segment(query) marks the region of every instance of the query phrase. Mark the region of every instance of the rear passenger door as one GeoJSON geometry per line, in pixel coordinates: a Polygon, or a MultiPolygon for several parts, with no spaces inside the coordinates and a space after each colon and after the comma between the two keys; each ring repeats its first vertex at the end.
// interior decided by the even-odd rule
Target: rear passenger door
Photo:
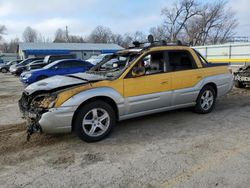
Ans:
{"type": "Polygon", "coordinates": [[[54,72],[55,70],[54,74],[57,75],[63,75],[70,74],[70,67],[71,69],[70,64],[70,62],[66,61],[62,61],[64,62],[61,62],[54,66],[54,72]]]}
{"type": "Polygon", "coordinates": [[[76,73],[84,72],[85,70],[85,66],[86,66],[83,62],[77,61],[71,61],[71,65],[70,72],[71,74],[76,73]]]}
{"type": "Polygon", "coordinates": [[[188,104],[194,102],[195,102],[196,99],[199,92],[199,90],[197,90],[195,86],[203,79],[203,75],[202,68],[197,65],[195,60],[193,57],[192,51],[181,49],[183,50],[180,50],[168,51],[167,60],[168,58],[167,64],[167,68],[168,72],[172,72],[171,77],[172,75],[172,87],[173,93],[172,106],[188,104]]]}

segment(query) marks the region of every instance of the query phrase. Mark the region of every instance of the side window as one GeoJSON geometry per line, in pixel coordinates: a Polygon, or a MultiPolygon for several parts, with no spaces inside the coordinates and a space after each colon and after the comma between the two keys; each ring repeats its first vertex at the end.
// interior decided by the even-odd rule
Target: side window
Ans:
{"type": "Polygon", "coordinates": [[[60,62],[62,63],[58,63],[58,64],[54,66],[60,69],[65,68],[69,68],[70,66],[70,62],[60,62]]]}
{"type": "Polygon", "coordinates": [[[132,67],[132,71],[130,75],[127,76],[131,77],[131,76],[133,77],[145,75],[150,75],[162,73],[164,72],[166,63],[165,60],[164,52],[153,52],[155,53],[150,53],[145,56],[139,62],[133,69],[132,67]]]}
{"type": "Polygon", "coordinates": [[[177,71],[188,70],[197,68],[195,63],[191,55],[188,51],[182,50],[178,51],[170,51],[168,52],[168,56],[167,71],[177,71]]]}
{"type": "Polygon", "coordinates": [[[78,61],[73,61],[75,62],[71,62],[71,67],[83,67],[85,65],[83,63],[78,61]]]}

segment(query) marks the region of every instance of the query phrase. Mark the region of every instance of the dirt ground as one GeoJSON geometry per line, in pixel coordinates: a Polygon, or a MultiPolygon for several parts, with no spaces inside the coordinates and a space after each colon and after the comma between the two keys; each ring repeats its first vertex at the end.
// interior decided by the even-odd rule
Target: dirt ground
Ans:
{"type": "Polygon", "coordinates": [[[207,115],[199,115],[194,113],[189,109],[167,112],[126,121],[119,123],[109,138],[101,142],[90,144],[81,141],[74,135],[34,135],[30,142],[26,142],[24,121],[20,117],[17,107],[17,101],[21,94],[22,86],[14,76],[0,74],[0,180],[0,187],[119,187],[190,187],[194,188],[207,187],[249,187],[250,183],[250,89],[235,89],[225,97],[218,99],[215,111],[207,115]]]}

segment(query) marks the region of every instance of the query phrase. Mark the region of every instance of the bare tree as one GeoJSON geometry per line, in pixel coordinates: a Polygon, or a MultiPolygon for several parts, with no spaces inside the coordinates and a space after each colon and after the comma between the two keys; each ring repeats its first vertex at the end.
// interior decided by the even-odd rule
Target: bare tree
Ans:
{"type": "Polygon", "coordinates": [[[114,43],[122,46],[124,41],[123,36],[120,34],[113,34],[112,32],[111,39],[111,43],[114,43]]]}
{"type": "Polygon", "coordinates": [[[75,35],[69,35],[68,38],[68,42],[71,43],[84,43],[85,41],[83,38],[83,37],[75,35]]]}
{"type": "Polygon", "coordinates": [[[130,33],[126,33],[123,38],[123,42],[121,46],[124,46],[122,47],[127,48],[131,46],[134,40],[132,35],[130,33]]]}
{"type": "Polygon", "coordinates": [[[200,14],[189,20],[185,27],[186,32],[188,41],[192,41],[193,45],[197,45],[212,44],[223,43],[229,40],[229,38],[233,36],[234,34],[234,30],[237,26],[237,21],[235,18],[235,13],[230,10],[225,8],[227,4],[227,2],[223,0],[216,3],[211,4],[211,3],[203,5],[202,7],[202,11],[200,14]]]}
{"type": "Polygon", "coordinates": [[[38,38],[38,34],[36,30],[28,26],[28,28],[27,26],[23,33],[23,38],[24,42],[37,42],[38,38]]]}
{"type": "Polygon", "coordinates": [[[99,43],[110,43],[111,41],[112,32],[111,32],[110,28],[102,26],[97,26],[91,33],[88,40],[90,41],[88,42],[99,43]]]}
{"type": "Polygon", "coordinates": [[[133,40],[136,41],[144,42],[146,40],[146,36],[143,32],[139,31],[135,31],[132,35],[133,36],[133,40]]]}
{"type": "Polygon", "coordinates": [[[4,25],[0,25],[0,40],[2,40],[2,35],[5,34],[5,33],[7,29],[4,25]]]}
{"type": "Polygon", "coordinates": [[[165,18],[164,25],[166,29],[167,33],[169,33],[171,42],[172,41],[176,41],[179,33],[183,30],[185,25],[189,19],[190,19],[199,13],[200,11],[197,4],[196,0],[183,0],[178,3],[175,3],[173,7],[171,8],[165,8],[162,10],[162,14],[165,18]]]}
{"type": "Polygon", "coordinates": [[[55,38],[53,42],[58,43],[82,43],[86,41],[83,38],[83,37],[75,35],[69,35],[68,31],[64,30],[60,28],[58,29],[57,30],[55,34],[55,38]]]}
{"type": "Polygon", "coordinates": [[[18,47],[19,42],[20,42],[19,38],[14,38],[13,40],[12,38],[8,45],[8,52],[11,53],[17,53],[18,47]]]}
{"type": "Polygon", "coordinates": [[[162,40],[166,40],[170,38],[170,34],[167,32],[166,28],[162,25],[159,26],[150,28],[150,29],[149,33],[154,36],[155,40],[161,41],[162,40]]]}
{"type": "Polygon", "coordinates": [[[66,32],[60,28],[59,28],[56,30],[54,42],[61,43],[67,42],[66,32]]]}

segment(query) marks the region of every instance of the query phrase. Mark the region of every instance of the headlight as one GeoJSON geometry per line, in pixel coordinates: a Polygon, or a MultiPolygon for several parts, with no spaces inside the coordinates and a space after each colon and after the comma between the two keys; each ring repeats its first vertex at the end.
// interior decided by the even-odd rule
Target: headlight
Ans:
{"type": "Polygon", "coordinates": [[[28,78],[32,76],[32,74],[31,73],[27,73],[22,77],[27,78],[28,78]]]}
{"type": "Polygon", "coordinates": [[[57,95],[53,94],[54,95],[41,95],[34,98],[31,104],[32,107],[37,108],[48,109],[53,108],[57,100],[57,95]]]}

